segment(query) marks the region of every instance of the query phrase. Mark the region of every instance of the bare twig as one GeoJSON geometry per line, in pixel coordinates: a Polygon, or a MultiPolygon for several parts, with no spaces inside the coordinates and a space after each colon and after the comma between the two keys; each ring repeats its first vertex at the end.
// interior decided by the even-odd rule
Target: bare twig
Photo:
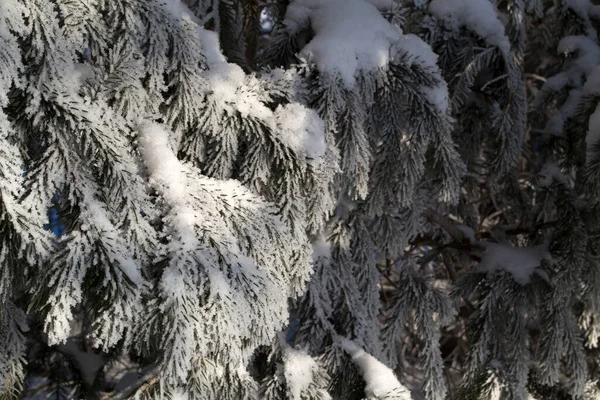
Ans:
{"type": "Polygon", "coordinates": [[[543,76],[532,73],[525,73],[524,76],[528,78],[534,79],[545,83],[547,79],[544,77],[543,76]]]}

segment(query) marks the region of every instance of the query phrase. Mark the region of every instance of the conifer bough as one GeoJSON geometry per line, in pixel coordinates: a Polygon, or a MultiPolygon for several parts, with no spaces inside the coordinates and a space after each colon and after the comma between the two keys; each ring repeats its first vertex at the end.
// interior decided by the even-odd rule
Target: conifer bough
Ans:
{"type": "Polygon", "coordinates": [[[269,0],[1,0],[0,5],[0,398],[249,400],[600,399],[600,43],[600,8],[586,0],[269,0]]]}

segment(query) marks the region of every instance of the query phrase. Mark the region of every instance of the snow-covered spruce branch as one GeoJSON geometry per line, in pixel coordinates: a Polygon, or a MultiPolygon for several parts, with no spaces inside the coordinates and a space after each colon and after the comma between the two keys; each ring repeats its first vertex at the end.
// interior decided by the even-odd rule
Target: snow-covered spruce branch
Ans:
{"type": "Polygon", "coordinates": [[[296,0],[290,1],[192,0],[3,0],[0,4],[0,354],[0,398],[45,397],[236,400],[454,399],[596,399],[600,329],[599,206],[598,82],[600,9],[586,0],[296,0]]]}

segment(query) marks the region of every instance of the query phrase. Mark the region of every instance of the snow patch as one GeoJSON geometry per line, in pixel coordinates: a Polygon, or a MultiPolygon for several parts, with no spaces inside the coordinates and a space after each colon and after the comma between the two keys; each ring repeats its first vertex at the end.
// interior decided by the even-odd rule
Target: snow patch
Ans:
{"type": "Polygon", "coordinates": [[[549,119],[545,127],[545,131],[553,135],[558,136],[563,136],[563,131],[564,125],[568,118],[572,116],[575,112],[579,103],[581,95],[581,91],[576,89],[570,91],[567,98],[556,114],[549,119]]]}
{"type": "Polygon", "coordinates": [[[171,395],[170,400],[188,400],[189,398],[189,394],[182,388],[177,388],[172,391],[171,395]]]}
{"type": "Polygon", "coordinates": [[[430,67],[436,67],[437,63],[438,57],[427,43],[417,36],[413,34],[404,34],[394,45],[395,54],[401,51],[407,52],[413,56],[407,64],[409,67],[416,63],[418,63],[430,67]]]}
{"type": "Polygon", "coordinates": [[[591,150],[594,145],[600,144],[600,105],[598,105],[595,110],[589,118],[588,129],[586,137],[587,155],[587,159],[589,163],[589,161],[593,154],[591,150]]]}
{"type": "Polygon", "coordinates": [[[453,30],[458,30],[461,26],[465,26],[473,31],[483,38],[489,44],[498,47],[506,57],[510,51],[510,43],[506,35],[504,26],[498,18],[495,6],[489,0],[433,0],[429,6],[429,11],[437,18],[443,20],[446,25],[453,30]]]}
{"type": "Polygon", "coordinates": [[[595,38],[597,34],[591,23],[590,18],[592,9],[592,5],[589,0],[565,0],[565,4],[575,12],[585,23],[586,34],[591,38],[595,38]]]}
{"type": "Polygon", "coordinates": [[[327,242],[325,238],[321,236],[312,244],[312,251],[313,249],[312,255],[313,263],[321,259],[331,259],[331,246],[329,242],[327,242]]]}
{"type": "Polygon", "coordinates": [[[586,81],[582,89],[582,95],[600,95],[600,65],[591,71],[587,77],[586,81]]]}
{"type": "Polygon", "coordinates": [[[290,33],[294,34],[301,28],[310,24],[316,36],[301,50],[300,56],[316,64],[320,71],[328,73],[333,76],[339,75],[347,89],[352,90],[356,83],[356,76],[359,71],[368,71],[387,66],[390,56],[391,44],[401,37],[401,31],[387,22],[374,5],[362,0],[296,0],[288,7],[284,23],[290,33]]]}
{"type": "Polygon", "coordinates": [[[545,83],[544,82],[544,86],[554,91],[559,91],[567,85],[569,81],[569,76],[566,72],[561,72],[547,79],[545,83]]]}
{"type": "Polygon", "coordinates": [[[151,183],[167,188],[164,192],[164,196],[173,204],[183,204],[187,185],[185,176],[180,162],[175,155],[169,144],[169,136],[167,131],[157,124],[143,122],[138,129],[139,135],[138,134],[139,149],[147,169],[150,176],[151,183]]]}
{"type": "Polygon", "coordinates": [[[475,231],[470,227],[463,225],[456,225],[457,230],[461,232],[465,238],[466,239],[471,243],[477,243],[475,231]]]}
{"type": "Polygon", "coordinates": [[[313,379],[313,371],[318,368],[316,363],[313,358],[304,351],[300,351],[287,347],[284,351],[284,373],[288,386],[290,398],[292,400],[302,400],[301,394],[308,389],[313,379]]]}
{"type": "Polygon", "coordinates": [[[399,400],[411,400],[410,391],[404,387],[398,380],[391,369],[386,366],[375,358],[367,353],[351,341],[346,339],[341,339],[341,345],[351,357],[356,366],[361,370],[361,373],[366,383],[365,392],[366,397],[385,398],[388,394],[393,393],[398,395],[405,394],[403,397],[393,397],[399,400]]]}
{"type": "Polygon", "coordinates": [[[164,4],[173,15],[195,25],[198,38],[202,45],[202,50],[209,68],[203,76],[206,80],[206,91],[216,103],[223,107],[240,112],[244,116],[253,116],[260,119],[267,119],[272,116],[271,111],[261,102],[254,92],[243,90],[246,82],[246,73],[236,64],[228,63],[225,57],[221,52],[218,36],[216,33],[203,29],[201,21],[190,11],[188,7],[179,0],[169,0],[164,4]]]}
{"type": "Polygon", "coordinates": [[[378,10],[383,11],[389,11],[393,9],[399,5],[394,1],[396,0],[367,0],[370,4],[374,5],[378,10]]]}
{"type": "Polygon", "coordinates": [[[163,271],[159,285],[161,292],[175,296],[181,293],[185,293],[186,287],[184,280],[183,274],[178,270],[171,268],[167,268],[163,271]]]}
{"type": "MultiPolygon", "coordinates": [[[[438,71],[437,61],[438,57],[427,43],[417,36],[412,34],[403,35],[395,44],[393,48],[394,54],[403,53],[407,53],[412,56],[406,64],[409,67],[415,64],[419,64],[425,68],[438,71]]],[[[448,88],[445,80],[440,78],[438,86],[433,87],[421,86],[421,90],[427,97],[430,102],[443,113],[447,112],[449,105],[449,99],[448,88]]]]}
{"type": "Polygon", "coordinates": [[[277,128],[277,133],[281,134],[288,145],[299,153],[313,159],[324,155],[326,150],[325,135],[325,129],[324,124],[316,112],[296,103],[292,103],[276,108],[275,115],[277,128]]]}
{"type": "Polygon", "coordinates": [[[592,5],[589,10],[589,16],[592,18],[596,19],[600,19],[600,5],[592,5]]]}
{"type": "Polygon", "coordinates": [[[585,19],[588,15],[588,13],[591,7],[589,0],[565,0],[566,5],[574,11],[581,17],[585,19]]]}
{"type": "Polygon", "coordinates": [[[546,279],[548,275],[540,268],[543,260],[552,260],[548,250],[545,246],[525,247],[515,247],[507,244],[487,243],[481,243],[486,247],[486,251],[480,264],[477,269],[482,272],[492,273],[501,270],[503,270],[510,273],[518,284],[525,285],[529,283],[532,274],[536,273],[540,276],[546,279]]]}
{"type": "Polygon", "coordinates": [[[573,62],[573,66],[571,69],[575,68],[580,70],[587,75],[593,71],[600,63],[600,48],[596,43],[596,42],[585,36],[565,36],[559,43],[557,47],[558,53],[568,55],[575,54],[576,58],[573,62]]]}

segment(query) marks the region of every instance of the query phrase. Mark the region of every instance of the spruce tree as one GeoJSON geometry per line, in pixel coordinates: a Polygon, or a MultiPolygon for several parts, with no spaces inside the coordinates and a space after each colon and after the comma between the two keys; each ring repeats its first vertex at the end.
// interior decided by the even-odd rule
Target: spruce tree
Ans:
{"type": "Polygon", "coordinates": [[[266,400],[598,399],[600,394],[600,271],[598,242],[600,223],[600,8],[584,0],[17,0],[1,0],[0,9],[0,398],[266,400]]]}

